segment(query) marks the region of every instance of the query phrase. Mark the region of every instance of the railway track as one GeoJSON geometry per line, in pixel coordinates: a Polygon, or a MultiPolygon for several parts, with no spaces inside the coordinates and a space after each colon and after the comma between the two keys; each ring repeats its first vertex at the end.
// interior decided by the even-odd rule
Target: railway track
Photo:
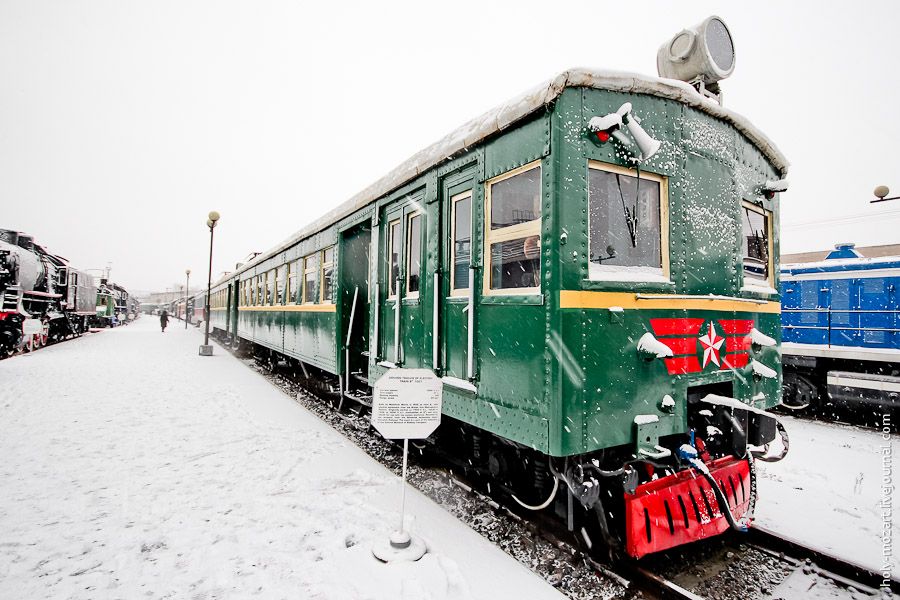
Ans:
{"type": "MultiPolygon", "coordinates": [[[[778,600],[844,598],[856,600],[900,598],[900,581],[893,579],[883,588],[880,574],[759,527],[745,534],[731,533],[636,560],[605,556],[585,538],[568,530],[560,523],[540,513],[524,513],[520,507],[486,491],[412,446],[408,482],[574,600],[643,598],[651,600],[778,600]]],[[[308,392],[298,376],[247,358],[244,362],[342,433],[386,467],[399,474],[402,460],[398,445],[377,435],[370,425],[365,408],[336,410],[340,403],[308,392]]]]}

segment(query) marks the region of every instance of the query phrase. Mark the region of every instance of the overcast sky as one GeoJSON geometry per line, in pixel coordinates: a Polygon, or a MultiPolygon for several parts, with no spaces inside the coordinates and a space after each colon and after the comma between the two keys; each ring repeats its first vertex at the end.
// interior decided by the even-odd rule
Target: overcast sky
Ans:
{"type": "Polygon", "coordinates": [[[830,248],[835,242],[854,241],[859,246],[900,242],[900,201],[869,205],[873,189],[882,183],[900,195],[900,120],[897,115],[900,2],[601,2],[547,1],[361,2],[315,3],[265,0],[89,1],[0,0],[0,227],[32,233],[36,241],[82,269],[112,267],[112,279],[129,289],[161,291],[183,283],[185,269],[192,269],[192,287],[207,280],[209,237],[205,222],[210,209],[222,213],[215,240],[214,277],[254,251],[267,250],[456,127],[566,69],[578,66],[656,75],[656,49],[673,35],[715,13],[727,23],[735,40],[736,70],[723,84],[725,106],[745,116],[769,136],[790,160],[790,190],[782,196],[783,253],[830,248]]]}

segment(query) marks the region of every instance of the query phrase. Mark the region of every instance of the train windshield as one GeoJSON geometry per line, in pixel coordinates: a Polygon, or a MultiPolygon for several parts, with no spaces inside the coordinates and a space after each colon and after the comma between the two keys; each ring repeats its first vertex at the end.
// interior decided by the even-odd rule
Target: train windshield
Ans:
{"type": "Polygon", "coordinates": [[[589,170],[589,225],[590,279],[601,279],[607,274],[629,272],[662,275],[661,194],[662,183],[658,177],[649,178],[647,174],[619,168],[606,165],[602,168],[593,165],[589,170]]]}

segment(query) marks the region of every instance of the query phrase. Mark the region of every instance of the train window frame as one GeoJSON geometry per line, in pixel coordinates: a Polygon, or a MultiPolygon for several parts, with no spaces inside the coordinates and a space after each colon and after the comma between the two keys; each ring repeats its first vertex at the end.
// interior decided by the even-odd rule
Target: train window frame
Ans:
{"type": "Polygon", "coordinates": [[[265,291],[266,289],[265,304],[267,306],[276,306],[276,292],[277,288],[276,283],[276,269],[271,269],[266,272],[266,284],[265,291]]]}
{"type": "Polygon", "coordinates": [[[290,262],[288,266],[288,284],[286,290],[288,297],[287,305],[296,305],[299,292],[297,283],[298,283],[299,260],[295,260],[290,262]]]}
{"type": "Polygon", "coordinates": [[[774,251],[773,227],[774,221],[772,211],[746,200],[742,200],[740,221],[741,233],[741,275],[742,289],[746,291],[752,291],[768,293],[778,293],[774,288],[774,251]],[[749,248],[744,231],[744,214],[747,209],[762,216],[766,229],[766,245],[767,259],[766,264],[767,274],[765,278],[748,276],[743,264],[747,258],[749,248]]]}
{"type": "Polygon", "coordinates": [[[276,305],[281,306],[285,304],[285,293],[286,273],[287,265],[283,264],[276,268],[275,300],[276,305]]]}
{"type": "Polygon", "coordinates": [[[472,189],[455,195],[450,198],[451,206],[451,211],[450,224],[451,228],[450,241],[450,262],[448,266],[450,273],[450,296],[454,297],[468,296],[469,290],[473,283],[469,271],[471,267],[473,243],[473,226],[474,222],[472,209],[474,197],[472,189]],[[469,228],[469,264],[467,268],[467,283],[466,287],[456,288],[456,265],[457,253],[456,242],[457,207],[459,203],[466,200],[469,200],[469,218],[468,222],[469,228]]]}
{"type": "Polygon", "coordinates": [[[333,294],[334,272],[334,255],[335,247],[331,246],[321,250],[320,267],[320,304],[334,304],[333,294]],[[326,261],[326,257],[329,250],[331,254],[330,260],[326,261]],[[327,281],[326,278],[326,270],[328,270],[327,281]]]}
{"type": "Polygon", "coordinates": [[[264,275],[261,273],[256,276],[256,306],[263,306],[264,292],[264,275]]]}
{"type": "Polygon", "coordinates": [[[318,283],[317,279],[318,267],[317,263],[318,253],[314,253],[308,255],[303,258],[303,273],[302,300],[301,304],[306,305],[316,304],[318,301],[318,296],[316,287],[318,283]],[[312,275],[312,289],[310,290],[308,286],[308,275],[312,275]]]}
{"type": "Polygon", "coordinates": [[[401,260],[403,253],[402,243],[403,235],[403,221],[401,217],[388,222],[387,226],[388,230],[387,243],[388,243],[386,255],[387,261],[388,290],[387,299],[391,300],[397,298],[397,282],[400,281],[401,264],[401,260]],[[395,239],[399,241],[400,245],[396,254],[393,252],[395,239]],[[396,255],[396,271],[394,259],[396,255]],[[395,226],[397,229],[395,233],[395,226]]]}
{"type": "Polygon", "coordinates": [[[482,293],[487,296],[537,295],[541,293],[542,277],[540,260],[542,243],[543,197],[544,186],[542,161],[538,159],[485,181],[485,196],[483,262],[484,266],[483,286],[482,293]],[[540,189],[538,218],[509,226],[495,229],[491,228],[492,208],[491,190],[494,185],[535,169],[539,172],[540,189]],[[492,247],[497,244],[522,239],[527,240],[531,238],[537,238],[537,285],[528,287],[514,288],[492,288],[493,264],[492,247]]]}
{"type": "Polygon", "coordinates": [[[587,254],[587,267],[588,275],[585,281],[609,281],[614,282],[629,281],[663,283],[671,283],[670,258],[670,217],[668,177],[647,171],[639,171],[618,165],[594,160],[588,160],[587,228],[588,250],[591,246],[591,217],[590,170],[602,171],[655,182],[659,187],[659,235],[660,267],[654,267],[635,265],[619,265],[607,267],[601,264],[591,274],[590,249],[587,254]]]}
{"type": "Polygon", "coordinates": [[[406,246],[405,251],[404,298],[411,299],[418,299],[422,285],[422,273],[423,269],[422,258],[423,244],[422,242],[423,230],[422,224],[424,220],[422,211],[417,210],[407,214],[405,220],[405,238],[406,246]],[[418,269],[416,285],[416,289],[411,292],[413,272],[412,274],[413,230],[413,220],[418,218],[418,248],[419,252],[418,263],[418,269]]]}

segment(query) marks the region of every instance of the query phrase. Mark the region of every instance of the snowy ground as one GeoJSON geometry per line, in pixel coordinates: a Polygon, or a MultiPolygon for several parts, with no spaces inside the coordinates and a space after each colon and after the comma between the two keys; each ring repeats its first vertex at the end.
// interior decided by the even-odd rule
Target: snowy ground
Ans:
{"type": "MultiPolygon", "coordinates": [[[[374,599],[563,598],[558,592],[411,488],[407,494],[408,523],[429,545],[429,554],[415,564],[385,565],[372,558],[371,545],[384,540],[397,523],[398,479],[218,346],[210,359],[196,355],[203,336],[176,321],[161,335],[155,318],[146,317],[128,326],[88,336],[0,362],[0,598],[277,598],[374,599]]],[[[883,568],[883,448],[889,448],[887,467],[897,454],[897,436],[885,440],[880,433],[787,419],[792,451],[784,462],[761,466],[757,523],[877,570],[883,568]]],[[[897,553],[891,544],[889,562],[896,578],[900,572],[897,553]]],[[[894,518],[888,523],[891,542],[900,538],[894,518]]]]}
{"type": "Polygon", "coordinates": [[[895,486],[900,473],[900,444],[897,436],[845,425],[828,425],[798,419],[784,418],[790,437],[790,452],[783,461],[771,464],[760,463],[759,492],[756,514],[759,525],[880,573],[887,563],[895,578],[900,578],[900,498],[895,486]],[[887,477],[887,490],[882,486],[887,477]]]}
{"type": "Polygon", "coordinates": [[[430,551],[420,562],[384,565],[372,557],[372,544],[386,539],[398,520],[399,486],[397,478],[219,347],[211,358],[197,356],[202,336],[175,321],[163,335],[155,318],[145,317],[130,325],[0,361],[0,598],[274,598],[375,599],[562,598],[553,588],[412,489],[407,492],[407,526],[427,542],[430,551]]]}

